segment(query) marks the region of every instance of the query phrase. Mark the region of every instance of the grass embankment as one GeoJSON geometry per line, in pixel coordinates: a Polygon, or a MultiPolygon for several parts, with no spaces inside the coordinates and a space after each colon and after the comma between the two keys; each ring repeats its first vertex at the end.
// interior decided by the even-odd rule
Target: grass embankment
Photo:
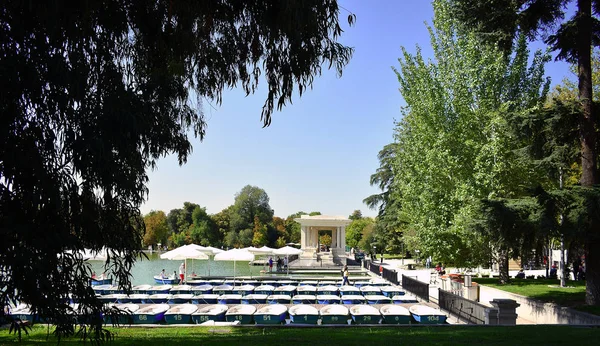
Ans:
{"type": "MultiPolygon", "coordinates": [[[[379,345],[495,345],[526,345],[583,344],[600,337],[600,328],[587,328],[563,326],[523,326],[501,327],[473,326],[447,326],[434,327],[362,327],[326,328],[242,328],[220,327],[129,328],[111,329],[116,335],[113,345],[162,345],[175,344],[179,346],[188,345],[259,345],[263,346],[318,345],[366,345],[375,343],[379,345]]],[[[23,337],[22,344],[57,343],[56,339],[51,336],[47,339],[47,328],[35,326],[28,336],[23,337]]],[[[5,329],[0,331],[0,344],[17,343],[17,338],[5,329]]],[[[82,343],[78,338],[61,339],[60,344],[82,343]]]]}
{"type": "Polygon", "coordinates": [[[562,306],[571,307],[577,310],[600,315],[600,307],[585,306],[585,281],[568,281],[566,289],[560,287],[560,280],[550,279],[513,279],[507,284],[500,284],[497,278],[473,278],[474,282],[498,289],[547,302],[555,303],[562,306]]]}

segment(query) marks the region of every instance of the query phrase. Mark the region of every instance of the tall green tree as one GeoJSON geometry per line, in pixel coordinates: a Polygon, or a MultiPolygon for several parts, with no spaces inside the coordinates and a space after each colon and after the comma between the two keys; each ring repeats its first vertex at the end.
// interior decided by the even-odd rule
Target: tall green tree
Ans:
{"type": "Polygon", "coordinates": [[[206,213],[206,209],[199,206],[196,206],[192,213],[192,223],[189,228],[190,238],[193,243],[202,245],[203,246],[220,246],[220,236],[218,228],[211,217],[206,213]]]}
{"type": "Polygon", "coordinates": [[[235,199],[230,218],[230,225],[231,229],[238,232],[243,229],[253,229],[256,216],[260,223],[265,225],[272,222],[273,215],[274,213],[269,204],[269,198],[266,192],[259,187],[247,185],[241,191],[236,194],[235,199]]]}
{"type": "Polygon", "coordinates": [[[169,234],[169,229],[167,221],[167,217],[163,211],[152,211],[144,216],[144,222],[146,231],[143,238],[143,242],[144,246],[155,245],[159,243],[166,244],[169,234]]]}
{"type": "MultiPolygon", "coordinates": [[[[579,97],[582,108],[582,115],[579,119],[581,159],[581,186],[591,187],[599,183],[598,170],[598,150],[597,117],[593,110],[593,92],[591,55],[592,47],[600,46],[600,22],[597,17],[600,12],[600,0],[553,0],[539,1],[529,0],[525,1],[515,0],[453,0],[453,12],[458,19],[485,41],[494,45],[498,42],[499,47],[509,50],[512,42],[516,36],[522,34],[535,39],[540,33],[551,49],[558,52],[557,58],[577,64],[579,97]],[[572,17],[565,20],[565,10],[572,2],[577,10],[572,17]]],[[[600,223],[586,235],[586,304],[593,305],[600,305],[600,254],[596,249],[600,248],[600,223]]]]}
{"type": "Polygon", "coordinates": [[[1,320],[10,302],[18,301],[30,304],[33,312],[56,325],[55,334],[70,335],[76,332],[75,314],[66,302],[71,296],[79,301],[82,308],[92,310],[87,336],[97,339],[107,335],[102,329],[102,310],[107,309],[86,286],[92,270],[76,250],[110,248],[115,252],[106,263],[106,268],[123,289],[131,288],[130,270],[139,256],[143,227],[140,223],[139,208],[147,196],[148,170],[155,167],[159,158],[173,153],[183,165],[192,149],[188,134],[204,139],[206,129],[201,104],[206,101],[221,104],[223,89],[239,86],[248,94],[254,93],[263,75],[267,90],[261,118],[265,126],[270,125],[272,113],[309,88],[324,66],[332,67],[340,75],[354,50],[338,42],[341,32],[337,0],[310,0],[299,2],[245,1],[109,1],[45,2],[3,1],[0,5],[0,120],[0,240],[0,264],[3,274],[0,282],[1,320]]]}
{"type": "Polygon", "coordinates": [[[430,30],[433,59],[426,62],[418,48],[414,55],[404,49],[397,74],[401,93],[407,105],[403,110],[403,119],[397,124],[395,135],[397,148],[393,166],[394,178],[392,193],[401,210],[401,216],[407,223],[406,241],[409,246],[447,262],[463,265],[475,264],[486,259],[478,257],[482,251],[473,251],[486,242],[482,234],[475,234],[459,222],[472,213],[474,204],[481,198],[501,197],[507,198],[525,195],[539,179],[539,173],[530,162],[520,159],[514,151],[525,146],[512,139],[510,129],[512,115],[540,106],[545,99],[549,83],[544,76],[544,63],[550,58],[538,51],[530,58],[525,38],[521,37],[515,43],[511,56],[507,57],[503,52],[481,44],[474,34],[462,30],[452,15],[447,1],[435,0],[434,5],[434,21],[430,30]]]}

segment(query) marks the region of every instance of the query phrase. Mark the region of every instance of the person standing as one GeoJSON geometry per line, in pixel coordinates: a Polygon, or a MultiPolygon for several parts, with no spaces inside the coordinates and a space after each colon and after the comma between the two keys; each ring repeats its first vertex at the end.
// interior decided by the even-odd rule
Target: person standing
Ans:
{"type": "Polygon", "coordinates": [[[180,283],[183,284],[184,280],[185,267],[185,263],[182,262],[180,266],[179,267],[179,271],[180,283]]]}
{"type": "Polygon", "coordinates": [[[273,265],[273,261],[272,257],[269,257],[269,262],[268,260],[269,266],[269,272],[272,272],[273,265]]]}

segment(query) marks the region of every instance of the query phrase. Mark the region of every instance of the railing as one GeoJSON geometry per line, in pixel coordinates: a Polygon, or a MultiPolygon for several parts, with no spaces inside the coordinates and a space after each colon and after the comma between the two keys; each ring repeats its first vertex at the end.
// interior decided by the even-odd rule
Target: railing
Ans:
{"type": "Polygon", "coordinates": [[[439,294],[439,301],[438,303],[439,307],[450,312],[455,315],[466,320],[471,323],[476,324],[485,324],[486,310],[491,308],[476,302],[438,288],[439,294]]]}
{"type": "Polygon", "coordinates": [[[380,272],[380,264],[374,263],[373,263],[369,260],[363,260],[363,267],[374,273],[392,283],[397,285],[399,284],[398,277],[398,273],[394,270],[388,269],[384,267],[382,268],[384,272],[380,272]]]}
{"type": "Polygon", "coordinates": [[[429,284],[422,282],[404,275],[402,275],[402,287],[416,296],[428,302],[429,302],[429,284]]]}

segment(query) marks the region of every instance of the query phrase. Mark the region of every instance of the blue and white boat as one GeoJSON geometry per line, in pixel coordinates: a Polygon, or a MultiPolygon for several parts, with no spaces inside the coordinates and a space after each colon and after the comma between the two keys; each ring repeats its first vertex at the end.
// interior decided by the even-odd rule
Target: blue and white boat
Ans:
{"type": "Polygon", "coordinates": [[[93,278],[90,280],[90,284],[93,286],[102,285],[112,285],[112,278],[102,278],[104,279],[97,278],[93,278]]]}
{"type": "Polygon", "coordinates": [[[213,286],[209,284],[204,284],[202,285],[194,286],[191,291],[191,293],[195,295],[204,294],[208,294],[212,293],[213,289],[213,286]]]}
{"type": "Polygon", "coordinates": [[[316,295],[317,293],[317,287],[310,285],[304,285],[302,286],[298,286],[297,289],[297,294],[300,295],[316,295]]]}
{"type": "Polygon", "coordinates": [[[292,280],[279,280],[278,282],[278,286],[284,286],[288,285],[292,286],[296,286],[298,285],[298,281],[292,280]]]}
{"type": "Polygon", "coordinates": [[[100,301],[101,301],[106,304],[107,303],[123,303],[124,300],[127,299],[127,295],[123,294],[106,294],[99,297],[100,301]]]}
{"type": "Polygon", "coordinates": [[[327,305],[321,308],[319,311],[321,318],[322,324],[347,324],[349,317],[349,312],[348,308],[343,305],[333,304],[335,305],[327,305]]]}
{"type": "Polygon", "coordinates": [[[384,286],[380,287],[381,291],[381,293],[387,297],[389,297],[391,298],[395,296],[401,295],[405,295],[405,291],[404,291],[398,287],[389,285],[390,286],[384,286]]]}
{"type": "Polygon", "coordinates": [[[153,294],[149,296],[149,301],[153,303],[154,304],[161,304],[168,303],[168,302],[172,297],[172,295],[170,294],[153,294]]]}
{"type": "Polygon", "coordinates": [[[121,294],[125,292],[123,290],[118,287],[120,286],[114,285],[110,285],[108,288],[104,289],[104,294],[121,294]]]}
{"type": "Polygon", "coordinates": [[[188,324],[192,323],[192,314],[197,311],[198,307],[192,304],[180,304],[172,307],[165,313],[164,317],[167,324],[188,324]]]}
{"type": "Polygon", "coordinates": [[[213,286],[217,286],[222,285],[224,284],[224,280],[222,279],[212,279],[207,282],[213,286]]]}
{"type": "Polygon", "coordinates": [[[240,321],[241,324],[249,324],[253,323],[253,316],[256,311],[256,307],[252,305],[237,305],[229,308],[225,314],[226,321],[229,322],[240,321]]]}
{"type": "Polygon", "coordinates": [[[242,297],[242,304],[263,304],[267,303],[267,301],[268,295],[264,294],[251,294],[243,296],[242,297]]]}
{"type": "Polygon", "coordinates": [[[304,281],[300,281],[298,284],[298,286],[303,286],[307,285],[316,286],[314,287],[318,286],[318,281],[316,280],[306,280],[304,281]]]}
{"type": "Polygon", "coordinates": [[[140,304],[145,304],[150,303],[149,296],[149,294],[131,294],[125,299],[127,299],[129,303],[140,304]]]}
{"type": "Polygon", "coordinates": [[[291,302],[291,296],[286,294],[274,294],[267,297],[267,303],[270,304],[290,304],[291,302]]]}
{"type": "Polygon", "coordinates": [[[321,286],[317,287],[317,295],[338,295],[339,288],[337,286],[331,285],[327,285],[325,286],[321,286]]]}
{"type": "Polygon", "coordinates": [[[410,324],[412,319],[409,310],[402,306],[390,304],[381,307],[380,310],[383,318],[382,323],[389,324],[410,324]]]}
{"type": "Polygon", "coordinates": [[[421,324],[444,324],[447,319],[447,314],[438,309],[433,308],[425,305],[414,305],[409,308],[409,310],[414,320],[421,324]]]}
{"type": "Polygon", "coordinates": [[[260,283],[263,285],[267,285],[271,286],[276,287],[280,286],[279,281],[275,280],[264,280],[260,283]]]}
{"type": "Polygon", "coordinates": [[[228,294],[232,293],[233,290],[233,286],[224,284],[225,285],[220,285],[213,287],[213,293],[216,294],[220,295],[224,294],[228,294]]]}
{"type": "Polygon", "coordinates": [[[375,278],[377,279],[371,279],[369,285],[372,286],[379,287],[388,286],[391,284],[387,280],[379,278],[375,278]]]}
{"type": "Polygon", "coordinates": [[[133,320],[135,324],[153,324],[158,323],[164,321],[164,316],[166,312],[170,308],[168,304],[153,304],[140,309],[133,313],[133,320]]]}
{"type": "Polygon", "coordinates": [[[18,319],[25,323],[30,324],[34,324],[32,323],[37,322],[38,318],[37,315],[32,312],[29,305],[23,304],[19,304],[18,306],[13,309],[10,313],[11,317],[14,319],[18,319]]]}
{"type": "Polygon", "coordinates": [[[169,304],[185,304],[190,303],[194,296],[195,295],[187,293],[189,294],[172,294],[168,301],[169,304]]]}
{"type": "Polygon", "coordinates": [[[255,288],[253,292],[255,294],[262,294],[271,295],[273,292],[275,288],[274,286],[270,285],[262,285],[255,288]]]}
{"type": "Polygon", "coordinates": [[[311,324],[313,325],[318,323],[319,317],[319,311],[314,307],[310,305],[294,305],[289,308],[289,312],[290,320],[292,324],[311,324]]]}
{"type": "Polygon", "coordinates": [[[368,304],[389,304],[392,302],[390,298],[380,294],[370,294],[372,295],[367,295],[363,296],[366,298],[368,304]]]}
{"type": "Polygon", "coordinates": [[[341,302],[341,300],[339,296],[335,295],[318,295],[316,296],[318,304],[340,304],[341,302]]]}
{"type": "Polygon", "coordinates": [[[178,285],[172,287],[169,293],[174,294],[190,294],[193,287],[190,285],[178,285]]]}
{"type": "Polygon", "coordinates": [[[234,287],[233,291],[235,294],[246,295],[251,294],[254,292],[255,286],[245,284],[247,285],[245,285],[234,287]]]}
{"type": "Polygon", "coordinates": [[[180,280],[178,277],[171,276],[169,277],[163,277],[159,275],[155,275],[154,278],[155,283],[165,285],[175,285],[179,284],[180,280]]]}
{"type": "Polygon", "coordinates": [[[118,304],[113,307],[117,308],[123,312],[115,316],[111,316],[103,315],[104,323],[132,324],[134,324],[133,313],[139,310],[140,308],[138,304],[128,303],[123,304],[118,304]]]}
{"type": "Polygon", "coordinates": [[[218,297],[218,303],[226,305],[227,304],[241,304],[242,296],[241,294],[223,294],[218,297]]]}
{"type": "Polygon", "coordinates": [[[200,324],[210,320],[213,321],[225,321],[225,314],[228,309],[228,305],[216,304],[212,305],[201,307],[195,312],[192,315],[192,321],[197,324],[200,324]]]}
{"type": "Polygon", "coordinates": [[[341,298],[342,304],[354,305],[355,304],[365,304],[367,299],[363,296],[359,294],[354,295],[346,294],[347,295],[342,295],[341,298]]]}
{"type": "Polygon", "coordinates": [[[155,285],[157,286],[153,286],[148,290],[148,294],[154,295],[155,294],[169,294],[171,289],[174,286],[168,285],[155,285]]]}
{"type": "Polygon", "coordinates": [[[110,294],[108,292],[108,291],[112,286],[113,285],[106,284],[104,285],[97,285],[92,287],[93,290],[95,294],[100,295],[110,294]]]}
{"type": "Polygon", "coordinates": [[[197,277],[193,277],[186,280],[186,283],[192,286],[207,285],[211,285],[210,280],[202,278],[197,277]]]}
{"type": "Polygon", "coordinates": [[[151,285],[138,285],[133,287],[132,288],[132,292],[135,294],[150,294],[150,290],[151,291],[153,286],[151,285]]]}
{"type": "Polygon", "coordinates": [[[287,306],[280,304],[272,304],[274,305],[269,305],[259,308],[254,314],[254,321],[258,324],[280,324],[284,323],[287,316],[287,306]]]}
{"type": "Polygon", "coordinates": [[[319,281],[317,285],[318,287],[329,286],[336,286],[336,288],[338,284],[341,283],[341,280],[338,282],[331,280],[321,280],[323,281],[319,281]]]}
{"type": "Polygon", "coordinates": [[[255,287],[261,285],[260,281],[256,280],[243,280],[242,283],[242,285],[251,285],[255,287]]]}
{"type": "Polygon", "coordinates": [[[289,295],[291,296],[295,294],[297,288],[298,287],[289,285],[285,285],[283,286],[279,286],[274,289],[273,294],[280,294],[289,295]]]}
{"type": "Polygon", "coordinates": [[[393,304],[411,304],[418,303],[418,301],[416,298],[416,297],[409,295],[404,295],[402,296],[396,296],[392,297],[392,300],[393,304]]]}
{"type": "Polygon", "coordinates": [[[364,286],[360,288],[361,293],[363,296],[376,294],[379,295],[381,294],[381,291],[379,287],[371,286],[364,286]]]}
{"type": "Polygon", "coordinates": [[[344,286],[339,287],[339,292],[341,296],[348,295],[361,295],[360,290],[360,288],[353,286],[348,285],[344,285],[344,286]]]}
{"type": "Polygon", "coordinates": [[[355,324],[379,324],[381,320],[381,315],[380,311],[376,308],[369,305],[355,305],[350,308],[350,313],[355,324]]]}
{"type": "Polygon", "coordinates": [[[316,304],[317,300],[316,295],[300,294],[298,294],[294,296],[293,295],[292,300],[293,304],[316,304]]]}
{"type": "Polygon", "coordinates": [[[202,294],[198,295],[194,295],[192,298],[192,303],[195,304],[217,304],[219,295],[215,294],[202,294]]]}

